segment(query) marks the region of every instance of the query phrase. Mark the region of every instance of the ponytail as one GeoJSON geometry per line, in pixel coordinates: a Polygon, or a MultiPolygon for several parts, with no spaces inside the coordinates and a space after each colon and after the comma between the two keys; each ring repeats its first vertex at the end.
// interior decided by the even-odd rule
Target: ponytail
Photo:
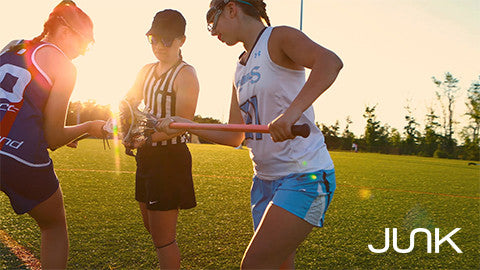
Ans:
{"type": "Polygon", "coordinates": [[[265,4],[263,0],[244,0],[240,1],[234,1],[240,4],[240,6],[245,13],[250,16],[258,19],[261,20],[263,19],[268,26],[271,26],[270,20],[266,12],[266,2],[265,4]]]}
{"type": "Polygon", "coordinates": [[[59,25],[67,23],[67,25],[71,24],[65,20],[71,19],[71,17],[76,15],[76,14],[80,15],[84,15],[84,20],[88,20],[91,24],[90,18],[80,10],[77,6],[74,1],[70,0],[63,0],[57,5],[49,15],[48,20],[44,24],[43,32],[37,37],[33,38],[32,43],[37,43],[41,41],[48,33],[50,33],[59,25]]]}
{"type": "Polygon", "coordinates": [[[44,29],[42,33],[38,36],[32,39],[32,43],[35,44],[40,42],[48,33],[47,26],[46,28],[44,24],[44,29]]]}

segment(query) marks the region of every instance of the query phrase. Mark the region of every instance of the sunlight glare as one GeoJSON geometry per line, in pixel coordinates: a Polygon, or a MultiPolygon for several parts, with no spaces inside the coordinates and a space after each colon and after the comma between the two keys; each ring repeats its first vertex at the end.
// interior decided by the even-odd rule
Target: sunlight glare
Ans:
{"type": "Polygon", "coordinates": [[[370,189],[360,189],[359,191],[359,195],[362,200],[366,200],[371,198],[372,197],[372,193],[370,189]]]}
{"type": "Polygon", "coordinates": [[[113,145],[114,151],[115,169],[118,175],[119,174],[120,174],[121,169],[120,160],[120,145],[119,134],[118,129],[119,131],[118,123],[121,121],[118,121],[118,113],[116,114],[112,114],[113,134],[113,145]]]}

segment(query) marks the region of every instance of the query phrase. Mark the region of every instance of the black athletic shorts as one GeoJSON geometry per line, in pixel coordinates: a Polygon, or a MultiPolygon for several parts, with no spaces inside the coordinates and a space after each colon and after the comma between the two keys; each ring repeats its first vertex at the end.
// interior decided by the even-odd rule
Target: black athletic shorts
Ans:
{"type": "Polygon", "coordinates": [[[49,165],[42,167],[32,167],[19,162],[10,157],[0,154],[0,189],[8,196],[13,209],[18,214],[23,214],[28,212],[36,206],[51,197],[59,187],[59,182],[54,170],[52,161],[49,165]]]}
{"type": "Polygon", "coordinates": [[[162,146],[145,146],[138,149],[136,157],[137,170],[136,171],[136,182],[135,199],[140,202],[146,203],[147,209],[152,210],[166,211],[176,209],[187,209],[195,207],[196,203],[192,175],[192,160],[190,152],[185,143],[162,146]]]}

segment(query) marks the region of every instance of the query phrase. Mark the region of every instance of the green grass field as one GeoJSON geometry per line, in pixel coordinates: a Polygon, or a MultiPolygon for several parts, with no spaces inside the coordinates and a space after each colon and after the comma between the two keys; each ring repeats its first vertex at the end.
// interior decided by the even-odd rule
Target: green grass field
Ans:
{"type": "MultiPolygon", "coordinates": [[[[337,190],[327,214],[325,228],[315,229],[299,248],[296,263],[298,269],[412,269],[480,269],[480,167],[467,165],[466,161],[348,152],[331,152],[337,174],[337,190]],[[415,249],[409,254],[396,253],[392,248],[382,255],[369,252],[368,243],[379,249],[384,246],[384,228],[398,228],[399,248],[408,248],[409,234],[415,228],[428,228],[433,233],[435,228],[440,228],[441,238],[457,227],[462,229],[451,238],[464,253],[458,254],[447,242],[440,245],[440,253],[427,253],[425,234],[417,234],[415,249]]],[[[70,256],[68,266],[72,269],[151,269],[156,267],[155,251],[149,236],[143,227],[137,204],[134,200],[134,159],[123,154],[123,147],[116,163],[115,150],[103,150],[101,140],[84,140],[77,149],[61,148],[51,154],[64,193],[70,240],[70,256]]],[[[198,206],[194,209],[182,211],[179,218],[178,241],[182,256],[182,269],[236,269],[253,232],[249,208],[249,193],[252,171],[248,151],[213,145],[189,145],[193,156],[193,170],[198,206]]],[[[39,231],[29,215],[18,216],[14,214],[5,195],[0,192],[0,228],[39,258],[39,231]]],[[[19,268],[21,264],[0,242],[0,269],[19,268]]]]}

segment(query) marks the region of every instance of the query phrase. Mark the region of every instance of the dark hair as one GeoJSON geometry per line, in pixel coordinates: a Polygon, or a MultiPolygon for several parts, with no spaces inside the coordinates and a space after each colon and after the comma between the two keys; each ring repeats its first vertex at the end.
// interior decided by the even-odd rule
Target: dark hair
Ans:
{"type": "Polygon", "coordinates": [[[150,29],[147,33],[147,35],[158,35],[171,40],[175,38],[180,37],[185,35],[186,21],[182,14],[178,10],[166,9],[156,13],[150,29]]]}
{"type": "MultiPolygon", "coordinates": [[[[270,20],[266,12],[266,2],[265,4],[263,0],[245,0],[239,1],[233,0],[229,2],[236,2],[245,14],[261,21],[262,19],[266,22],[268,26],[271,26],[270,20]]],[[[220,3],[224,1],[225,0],[212,0],[210,5],[211,7],[219,5],[220,3]]]]}
{"type": "Polygon", "coordinates": [[[242,0],[249,3],[253,5],[252,6],[241,2],[237,2],[246,15],[248,15],[254,18],[263,19],[264,19],[268,26],[271,26],[270,20],[266,12],[266,3],[263,2],[263,0],[242,0]]]}

